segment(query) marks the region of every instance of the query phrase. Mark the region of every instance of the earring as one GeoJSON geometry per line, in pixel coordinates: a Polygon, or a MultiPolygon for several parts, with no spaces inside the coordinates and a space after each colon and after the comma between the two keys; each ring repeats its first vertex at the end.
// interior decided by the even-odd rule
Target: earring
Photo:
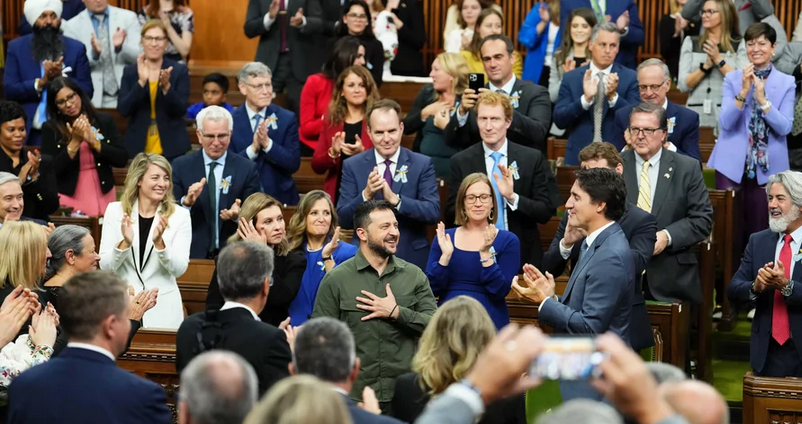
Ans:
{"type": "Polygon", "coordinates": [[[494,218],[493,212],[494,214],[494,209],[491,209],[489,216],[488,215],[489,222],[492,222],[494,218]]]}

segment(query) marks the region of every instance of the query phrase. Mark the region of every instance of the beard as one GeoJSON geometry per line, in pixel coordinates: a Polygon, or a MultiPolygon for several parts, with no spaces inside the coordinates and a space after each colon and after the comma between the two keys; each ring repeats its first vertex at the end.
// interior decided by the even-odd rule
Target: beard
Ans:
{"type": "MultiPolygon", "coordinates": [[[[375,242],[369,235],[368,240],[368,247],[376,254],[382,258],[387,258],[394,254],[381,243],[375,242]]],[[[397,242],[398,237],[389,237],[389,236],[382,241],[392,242],[393,241],[397,242]]]]}
{"type": "Polygon", "coordinates": [[[31,43],[32,52],[34,59],[38,62],[45,60],[49,60],[54,61],[63,55],[63,41],[59,35],[59,26],[43,25],[45,26],[33,26],[33,35],[31,43]]]}
{"type": "Polygon", "coordinates": [[[771,211],[770,209],[769,222],[769,227],[772,232],[778,233],[782,233],[786,231],[789,224],[798,219],[802,216],[802,212],[796,207],[794,205],[789,211],[778,218],[771,217],[771,211]]]}

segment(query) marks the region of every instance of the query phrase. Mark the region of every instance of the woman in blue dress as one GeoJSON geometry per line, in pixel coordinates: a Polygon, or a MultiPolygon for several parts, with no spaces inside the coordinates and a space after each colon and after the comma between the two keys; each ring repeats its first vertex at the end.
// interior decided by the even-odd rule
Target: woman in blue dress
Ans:
{"type": "Polygon", "coordinates": [[[520,268],[520,246],[518,238],[512,232],[496,229],[495,223],[498,216],[496,197],[488,177],[481,173],[472,173],[464,179],[459,189],[456,201],[456,223],[459,227],[446,230],[442,222],[438,223],[437,234],[431,248],[426,273],[435,296],[439,297],[440,304],[460,295],[466,295],[479,301],[486,309],[498,330],[510,323],[506,297],[510,290],[512,280],[520,268]]]}
{"type": "Polygon", "coordinates": [[[296,211],[290,220],[288,235],[290,243],[290,250],[297,250],[305,256],[307,261],[307,266],[302,278],[301,286],[297,295],[290,305],[289,311],[291,326],[300,326],[309,319],[313,309],[319,285],[326,273],[342,262],[353,257],[356,253],[358,247],[345,242],[340,242],[338,220],[334,206],[328,194],[322,190],[314,190],[303,196],[297,207],[296,211]]]}

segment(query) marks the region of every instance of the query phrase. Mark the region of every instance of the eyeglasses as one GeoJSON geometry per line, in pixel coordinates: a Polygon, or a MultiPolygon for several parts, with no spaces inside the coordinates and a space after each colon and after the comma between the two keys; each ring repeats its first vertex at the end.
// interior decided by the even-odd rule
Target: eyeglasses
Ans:
{"type": "Polygon", "coordinates": [[[224,141],[229,138],[230,134],[231,133],[213,134],[205,134],[201,133],[205,141],[211,142],[217,140],[224,141]]]}
{"type": "Polygon", "coordinates": [[[658,128],[643,128],[631,127],[630,125],[629,130],[633,136],[637,136],[640,134],[647,135],[645,136],[650,136],[654,135],[656,131],[662,131],[662,129],[658,128]]]}
{"type": "Polygon", "coordinates": [[[474,195],[466,195],[465,198],[465,203],[468,204],[475,204],[477,200],[479,200],[483,203],[488,203],[491,199],[491,195],[489,194],[483,194],[478,196],[474,195]]]}
{"type": "Polygon", "coordinates": [[[142,37],[143,42],[147,44],[157,44],[162,42],[166,40],[167,38],[168,37],[163,37],[146,36],[142,37]]]}
{"type": "Polygon", "coordinates": [[[667,77],[664,81],[659,84],[653,85],[640,84],[639,83],[638,88],[640,92],[647,92],[649,89],[653,92],[655,92],[663,86],[668,81],[667,77]]]}
{"type": "Polygon", "coordinates": [[[345,16],[351,19],[360,20],[365,20],[367,19],[367,15],[363,14],[356,14],[350,13],[345,16]]]}
{"type": "Polygon", "coordinates": [[[257,91],[271,91],[272,89],[272,83],[265,83],[257,85],[252,84],[244,82],[243,83],[243,84],[256,90],[257,91]]]}
{"type": "Polygon", "coordinates": [[[712,9],[708,9],[706,10],[701,10],[700,12],[700,16],[709,15],[711,16],[720,12],[717,10],[712,9]]]}
{"type": "Polygon", "coordinates": [[[77,98],[77,93],[73,92],[62,99],[55,102],[56,106],[63,108],[69,102],[71,102],[77,98]]]}

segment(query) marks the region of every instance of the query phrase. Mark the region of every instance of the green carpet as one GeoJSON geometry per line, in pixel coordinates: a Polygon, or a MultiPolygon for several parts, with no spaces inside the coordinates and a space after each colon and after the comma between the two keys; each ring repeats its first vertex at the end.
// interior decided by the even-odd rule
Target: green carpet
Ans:
{"type": "Polygon", "coordinates": [[[743,344],[748,344],[751,333],[751,323],[746,317],[746,313],[741,313],[735,326],[731,332],[713,332],[713,349],[714,351],[712,363],[713,371],[713,385],[729,403],[740,403],[743,399],[743,377],[745,373],[751,370],[748,360],[748,356],[741,361],[719,359],[718,351],[728,349],[728,345],[738,344],[744,346],[743,344]]]}

